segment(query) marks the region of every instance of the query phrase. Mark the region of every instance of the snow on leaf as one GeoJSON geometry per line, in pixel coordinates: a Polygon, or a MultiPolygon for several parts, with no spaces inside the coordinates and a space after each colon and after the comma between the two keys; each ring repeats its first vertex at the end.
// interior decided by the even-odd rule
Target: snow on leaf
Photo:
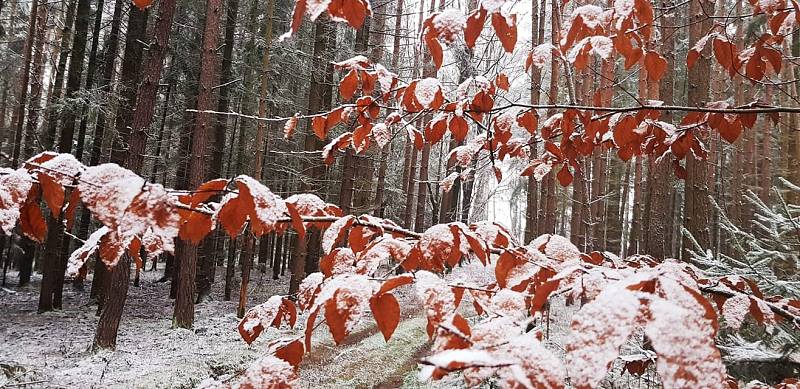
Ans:
{"type": "Polygon", "coordinates": [[[371,128],[372,135],[376,142],[379,148],[383,148],[390,142],[391,138],[391,133],[388,128],[386,124],[382,123],[377,123],[371,128]]]}
{"type": "Polygon", "coordinates": [[[531,241],[528,245],[531,248],[538,250],[543,253],[549,258],[553,259],[559,262],[565,262],[580,259],[580,250],[566,238],[558,235],[544,234],[531,241]]]}
{"type": "Polygon", "coordinates": [[[126,242],[136,236],[141,237],[148,234],[149,247],[158,247],[157,251],[174,252],[174,239],[178,236],[180,219],[175,206],[175,201],[160,184],[146,184],[133,199],[119,220],[117,231],[126,242]],[[161,242],[157,244],[152,241],[161,242]]]}
{"type": "Polygon", "coordinates": [[[341,247],[332,250],[329,254],[321,258],[319,264],[320,269],[325,276],[329,277],[341,274],[352,273],[353,271],[353,265],[356,261],[356,257],[351,249],[347,247],[341,247]]]}
{"type": "Polygon", "coordinates": [[[368,302],[377,288],[377,283],[371,280],[365,275],[343,274],[332,277],[324,283],[317,298],[312,312],[324,306],[326,321],[336,344],[340,344],[359,322],[368,306],[368,302]]]}
{"type": "Polygon", "coordinates": [[[558,50],[553,45],[548,43],[538,45],[532,50],[528,59],[530,65],[535,66],[541,70],[549,61],[554,50],[558,50]]]}
{"type": "Polygon", "coordinates": [[[547,389],[552,388],[563,388],[565,375],[563,363],[546,348],[535,336],[534,332],[528,332],[513,338],[505,345],[500,348],[496,354],[503,358],[507,358],[516,362],[512,365],[498,369],[497,375],[504,387],[518,387],[547,389]]]}
{"type": "Polygon", "coordinates": [[[113,230],[119,227],[122,218],[133,200],[141,191],[145,183],[143,179],[131,171],[112,163],[108,163],[88,168],[82,175],[78,188],[80,192],[82,201],[96,219],[113,230]]]}
{"type": "Polygon", "coordinates": [[[431,105],[439,98],[441,98],[441,84],[438,79],[429,77],[418,81],[414,90],[414,95],[418,103],[424,108],[435,108],[431,105]]]}
{"type": "Polygon", "coordinates": [[[294,387],[297,383],[299,379],[293,366],[286,361],[272,355],[268,355],[260,358],[247,368],[243,374],[243,380],[234,387],[240,389],[259,389],[263,388],[278,389],[288,389],[294,387]]]}
{"type": "Polygon", "coordinates": [[[305,277],[298,288],[297,299],[298,306],[301,310],[305,310],[313,306],[316,297],[320,290],[320,287],[324,279],[324,275],[320,272],[314,272],[305,277]]]}
{"type": "Polygon", "coordinates": [[[0,168],[0,227],[5,234],[10,235],[13,229],[20,217],[20,209],[25,203],[32,186],[32,177],[23,169],[14,170],[6,168],[0,168]]]}
{"type": "Polygon", "coordinates": [[[602,26],[605,22],[605,17],[603,9],[600,7],[595,5],[587,4],[588,5],[583,5],[574,9],[571,16],[573,20],[578,17],[580,17],[584,25],[590,29],[602,26]]]}
{"type": "Polygon", "coordinates": [[[455,303],[455,297],[451,288],[447,285],[443,279],[432,273],[424,270],[416,273],[415,289],[426,310],[426,315],[429,323],[428,330],[429,337],[432,335],[432,330],[437,324],[442,322],[449,313],[454,309],[455,303]]]}
{"type": "Polygon", "coordinates": [[[102,226],[89,236],[83,244],[71,254],[69,258],[66,272],[67,276],[74,277],[78,275],[80,270],[86,262],[98,249],[101,238],[111,231],[107,228],[109,227],[102,226]]]}
{"type": "Polygon", "coordinates": [[[434,14],[432,18],[431,24],[438,38],[442,39],[446,43],[452,43],[460,33],[464,30],[466,23],[466,17],[460,10],[454,9],[448,9],[434,14]]]}
{"type": "Polygon", "coordinates": [[[286,205],[283,199],[273,193],[265,186],[253,178],[246,175],[240,175],[235,180],[241,196],[246,200],[246,204],[241,204],[248,212],[253,233],[257,236],[274,231],[277,223],[280,218],[285,217],[288,212],[286,205]]]}
{"type": "Polygon", "coordinates": [[[621,281],[608,287],[594,300],[587,304],[573,317],[569,339],[565,346],[567,365],[570,370],[570,376],[573,384],[578,388],[596,387],[604,378],[612,362],[619,354],[619,349],[633,332],[642,309],[642,304],[636,295],[625,287],[621,281]]]}
{"type": "Polygon", "coordinates": [[[718,387],[726,378],[726,371],[721,359],[719,351],[714,343],[713,330],[706,321],[700,320],[691,312],[663,299],[655,299],[650,301],[649,308],[651,319],[645,328],[645,332],[658,356],[656,363],[657,370],[665,388],[707,387],[705,388],[718,387]]]}
{"type": "Polygon", "coordinates": [[[379,267],[381,262],[388,259],[393,258],[398,262],[403,261],[407,258],[411,249],[411,245],[405,241],[389,237],[385,237],[374,240],[358,253],[356,264],[356,273],[370,275],[375,273],[379,267]]]}
{"type": "Polygon", "coordinates": [[[432,378],[438,379],[444,376],[448,371],[459,370],[471,367],[479,367],[494,366],[507,363],[506,361],[500,361],[487,351],[471,349],[452,349],[443,351],[426,358],[423,362],[424,365],[419,374],[419,379],[425,381],[432,378]]]}
{"type": "Polygon", "coordinates": [[[519,320],[523,320],[526,315],[526,307],[525,296],[518,292],[513,291],[509,289],[502,289],[493,296],[491,302],[492,308],[492,312],[519,320]]]}
{"type": "Polygon", "coordinates": [[[54,157],[42,162],[39,164],[42,168],[41,170],[55,179],[60,185],[64,186],[73,184],[76,177],[82,174],[86,167],[72,155],[67,153],[63,153],[54,156],[54,157]]]}
{"type": "Polygon", "coordinates": [[[349,215],[334,221],[324,232],[322,240],[322,246],[323,252],[327,254],[339,243],[340,243],[349,229],[353,224],[355,220],[355,216],[349,215]]]}
{"type": "Polygon", "coordinates": [[[726,300],[722,307],[722,311],[723,317],[727,326],[733,329],[738,330],[744,322],[745,316],[749,311],[750,303],[749,295],[739,294],[726,300]]]}
{"type": "Polygon", "coordinates": [[[459,172],[452,172],[439,183],[440,188],[446,193],[450,191],[454,185],[455,181],[459,176],[459,172]]]}
{"type": "Polygon", "coordinates": [[[250,308],[245,315],[240,321],[238,326],[238,330],[243,340],[249,344],[255,340],[265,328],[270,327],[279,328],[282,322],[286,321],[289,325],[293,327],[297,316],[296,307],[292,301],[283,296],[277,295],[272,295],[266,302],[250,308]]]}

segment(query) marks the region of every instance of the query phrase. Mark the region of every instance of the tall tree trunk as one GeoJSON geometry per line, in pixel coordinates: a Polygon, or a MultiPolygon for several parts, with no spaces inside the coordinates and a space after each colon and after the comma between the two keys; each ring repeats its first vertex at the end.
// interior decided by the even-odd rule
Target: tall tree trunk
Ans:
{"type": "MultiPolygon", "coordinates": [[[[333,67],[329,60],[331,55],[335,50],[335,28],[328,19],[317,23],[314,38],[312,71],[308,99],[308,113],[316,113],[330,106],[332,95],[331,85],[333,78],[333,67]]],[[[319,235],[318,231],[310,230],[305,237],[298,239],[293,258],[290,282],[289,294],[296,293],[302,280],[305,278],[306,261],[318,261],[313,256],[318,250],[319,239],[315,239],[314,235],[319,235]]],[[[311,186],[310,182],[318,183],[324,174],[324,167],[320,165],[319,161],[311,161],[304,159],[302,163],[302,171],[310,172],[309,180],[303,180],[300,188],[300,192],[319,192],[321,188],[315,185],[311,186]]],[[[315,151],[322,147],[321,143],[314,134],[309,120],[306,127],[307,131],[304,141],[304,151],[315,151]]]]}
{"type": "MultiPolygon", "coordinates": [[[[663,158],[659,161],[651,157],[649,167],[650,175],[649,184],[649,212],[646,216],[646,222],[648,226],[647,235],[643,238],[644,252],[657,258],[664,258],[668,256],[670,251],[667,228],[670,224],[670,194],[673,189],[672,179],[671,162],[668,158],[663,158]]],[[[661,52],[667,61],[667,69],[675,69],[675,43],[674,34],[662,28],[661,52]]],[[[659,85],[659,96],[665,105],[674,105],[674,73],[669,71],[664,73],[659,85]]],[[[671,13],[667,13],[664,18],[664,25],[674,25],[675,16],[671,13]]],[[[667,111],[662,113],[662,119],[666,122],[672,122],[673,116],[671,112],[667,111]]],[[[665,7],[670,3],[662,0],[661,5],[665,7]]]]}
{"type": "MultiPolygon", "coordinates": [[[[535,238],[537,234],[539,201],[539,183],[532,175],[527,178],[527,197],[524,242],[529,242],[535,238]]],[[[531,44],[532,49],[543,42],[544,36],[546,1],[532,0],[531,16],[532,20],[531,26],[532,40],[531,44]]],[[[531,104],[539,104],[541,98],[542,84],[542,76],[540,68],[533,66],[531,72],[530,99],[531,104]]],[[[535,141],[535,136],[531,136],[531,158],[535,159],[538,155],[538,145],[535,141]]]]}
{"type": "MultiPolygon", "coordinates": [[[[269,78],[271,47],[273,32],[273,21],[275,4],[273,0],[268,0],[267,7],[266,24],[264,28],[265,49],[262,58],[260,76],[258,110],[258,117],[266,117],[268,108],[269,78]]],[[[255,242],[255,238],[246,229],[243,239],[240,261],[242,265],[242,276],[237,311],[237,317],[243,317],[246,309],[250,275],[252,267],[255,242]]],[[[258,121],[256,135],[256,148],[253,175],[255,179],[260,180],[264,179],[263,170],[266,150],[268,125],[265,121],[258,121]]]]}
{"type": "Polygon", "coordinates": [[[74,139],[74,134],[76,114],[77,110],[70,101],[75,98],[80,88],[80,84],[83,68],[90,13],[90,7],[89,0],[77,0],[74,36],[71,52],[71,59],[69,64],[65,95],[66,100],[71,106],[63,110],[61,115],[62,125],[58,147],[58,151],[62,153],[71,153],[74,139]]]}
{"type": "MultiPolygon", "coordinates": [[[[104,45],[103,64],[103,69],[100,84],[100,91],[107,93],[111,91],[118,48],[120,27],[122,11],[123,0],[115,0],[115,5],[111,23],[111,29],[104,45]]],[[[89,160],[89,165],[94,166],[98,164],[101,158],[104,133],[106,122],[103,106],[101,106],[95,126],[89,160]]],[[[104,299],[104,295],[106,288],[104,286],[108,277],[108,272],[102,261],[95,261],[93,281],[90,291],[90,298],[95,299],[99,304],[104,299]]],[[[78,227],[79,231],[88,231],[90,216],[89,212],[84,209],[78,227]]]]}
{"type": "MultiPolygon", "coordinates": [[[[376,217],[385,217],[385,206],[384,202],[386,181],[386,173],[393,143],[392,141],[381,150],[378,177],[378,181],[376,187],[375,200],[372,202],[376,217]]],[[[398,68],[400,51],[402,19],[404,0],[397,0],[394,17],[395,19],[392,50],[391,66],[391,70],[398,72],[398,68]]],[[[376,55],[371,59],[375,62],[381,60],[377,53],[377,48],[372,53],[376,55]]],[[[374,34],[380,36],[379,40],[384,41],[383,33],[374,34]]],[[[384,25],[385,27],[385,15],[382,15],[384,25]]],[[[381,55],[383,50],[381,46],[381,55]]]]}
{"type": "MultiPolygon", "coordinates": [[[[229,108],[229,97],[232,83],[231,74],[234,42],[239,4],[239,0],[226,0],[226,11],[223,55],[220,73],[220,85],[217,112],[227,112],[229,108]]],[[[199,260],[199,265],[197,283],[197,303],[203,301],[211,292],[211,288],[215,278],[216,260],[217,253],[215,249],[216,243],[219,239],[221,231],[215,231],[212,235],[214,239],[206,239],[201,248],[202,255],[199,260]]],[[[222,177],[222,170],[224,150],[226,141],[227,116],[221,116],[215,121],[214,130],[214,141],[212,147],[212,156],[209,168],[209,177],[213,178],[222,177]]]]}
{"type": "MultiPolygon", "coordinates": [[[[132,109],[136,95],[135,87],[138,83],[142,51],[141,42],[144,38],[147,21],[147,11],[141,11],[131,3],[129,10],[128,29],[126,37],[126,46],[123,58],[120,83],[121,87],[121,96],[115,124],[117,132],[116,142],[129,140],[133,113],[132,109]]],[[[118,329],[127,295],[131,261],[129,256],[125,254],[116,266],[109,270],[110,279],[107,285],[104,299],[99,300],[99,308],[101,312],[94,343],[94,348],[115,348],[118,329]]],[[[118,145],[112,152],[112,162],[122,165],[126,164],[128,157],[127,150],[118,145]]],[[[136,172],[140,170],[131,164],[132,170],[136,172]]]]}
{"type": "MultiPolygon", "coordinates": [[[[687,176],[684,203],[684,226],[703,248],[709,248],[710,240],[710,215],[711,209],[708,196],[709,192],[706,167],[703,161],[698,160],[689,152],[686,163],[687,176]]],[[[688,92],[687,99],[687,106],[703,106],[708,102],[709,94],[710,66],[710,56],[703,54],[688,72],[687,83],[688,92]]],[[[711,27],[714,21],[706,16],[714,13],[714,2],[710,0],[702,0],[695,2],[691,2],[689,8],[690,17],[689,36],[689,42],[697,42],[711,27]]],[[[684,239],[683,250],[683,258],[689,258],[687,250],[694,249],[688,240],[684,239]]],[[[707,137],[697,130],[694,134],[698,141],[706,143],[707,137]]]]}
{"type": "MultiPolygon", "coordinates": [[[[99,43],[99,38],[101,34],[103,16],[104,0],[97,0],[94,15],[94,20],[92,38],[90,46],[90,50],[85,84],[84,89],[91,90],[94,84],[94,80],[97,67],[97,54],[99,43]]],[[[89,107],[85,104],[81,109],[81,114],[79,117],[79,124],[78,137],[75,155],[79,161],[83,159],[86,141],[86,135],[89,121],[88,118],[89,107]]],[[[77,235],[84,240],[86,236],[84,230],[83,235],[77,235]]]]}
{"type": "Polygon", "coordinates": [[[56,72],[53,86],[53,90],[48,99],[51,105],[47,111],[47,126],[41,136],[42,142],[42,147],[46,150],[50,150],[53,148],[57,131],[58,120],[60,116],[59,112],[52,106],[55,103],[62,102],[63,81],[69,57],[70,45],[76,10],[77,0],[69,0],[66,11],[64,25],[62,31],[59,53],[59,60],[56,72]]]}
{"type": "Polygon", "coordinates": [[[16,134],[14,139],[11,165],[16,167],[19,161],[22,142],[24,120],[27,97],[32,54],[36,30],[38,6],[38,0],[33,0],[29,17],[29,24],[23,56],[23,60],[17,97],[17,104],[12,116],[12,125],[16,134]]]}
{"type": "MultiPolygon", "coordinates": [[[[217,78],[216,55],[222,4],[222,0],[206,0],[206,16],[203,39],[199,81],[197,97],[197,111],[192,140],[192,148],[189,165],[189,188],[196,188],[201,185],[206,178],[206,163],[207,143],[212,125],[211,114],[203,111],[213,110],[213,88],[217,78]]],[[[191,328],[194,320],[194,300],[198,245],[184,242],[179,263],[180,274],[174,313],[174,327],[191,328]]]]}

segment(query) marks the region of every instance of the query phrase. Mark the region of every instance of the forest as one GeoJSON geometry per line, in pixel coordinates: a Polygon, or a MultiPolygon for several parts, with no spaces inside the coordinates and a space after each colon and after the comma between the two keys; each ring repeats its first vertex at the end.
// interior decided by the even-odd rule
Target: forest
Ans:
{"type": "Polygon", "coordinates": [[[800,388],[800,0],[0,0],[0,388],[713,388],[800,388]]]}

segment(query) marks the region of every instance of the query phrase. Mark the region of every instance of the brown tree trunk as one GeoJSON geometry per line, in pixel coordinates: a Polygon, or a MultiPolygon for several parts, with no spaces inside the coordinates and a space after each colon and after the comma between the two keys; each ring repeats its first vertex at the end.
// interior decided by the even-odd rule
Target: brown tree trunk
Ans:
{"type": "MultiPolygon", "coordinates": [[[[117,139],[123,139],[127,141],[130,135],[129,129],[132,121],[132,109],[136,94],[135,86],[138,82],[142,48],[139,41],[143,41],[147,20],[147,11],[141,11],[131,3],[129,10],[128,30],[126,38],[126,46],[123,58],[120,83],[123,88],[116,119],[117,139]]],[[[131,261],[126,253],[117,265],[110,270],[110,279],[104,292],[105,298],[98,301],[98,308],[101,312],[94,343],[94,348],[115,348],[118,329],[127,295],[131,261]]],[[[112,154],[112,162],[122,165],[127,163],[127,150],[117,147],[112,154]]],[[[131,164],[132,170],[139,171],[131,164]]]]}
{"type": "MultiPolygon", "coordinates": [[[[665,157],[659,161],[651,156],[649,167],[649,211],[645,219],[648,226],[647,235],[643,238],[644,252],[657,258],[664,258],[668,256],[670,251],[670,243],[668,237],[668,231],[671,212],[669,207],[671,199],[671,192],[674,191],[670,159],[665,157]]],[[[662,28],[661,52],[667,61],[667,69],[675,69],[675,41],[673,33],[662,28]]],[[[667,105],[674,105],[674,73],[667,71],[659,82],[659,98],[667,105]]],[[[664,25],[674,25],[675,16],[670,13],[665,15],[664,25]]],[[[668,123],[672,122],[673,116],[671,112],[662,112],[662,120],[668,123]]],[[[662,0],[661,5],[665,7],[669,4],[662,0]]]]}
{"type": "MultiPolygon", "coordinates": [[[[97,66],[97,52],[99,44],[99,38],[101,34],[103,16],[104,0],[97,0],[94,15],[93,31],[90,49],[85,85],[84,89],[88,90],[92,89],[97,66]]],[[[83,159],[86,141],[86,134],[88,127],[88,116],[89,108],[85,104],[81,109],[81,114],[79,117],[79,123],[78,137],[75,155],[79,161],[83,159]]],[[[84,240],[87,232],[83,231],[83,235],[77,235],[84,240]]]]}
{"type": "Polygon", "coordinates": [[[23,128],[28,89],[32,53],[35,40],[38,6],[38,0],[33,0],[29,17],[29,24],[23,56],[23,60],[20,77],[19,87],[17,95],[17,104],[12,116],[12,127],[14,127],[15,135],[14,139],[11,165],[16,167],[19,161],[21,149],[23,132],[23,128]]]}
{"type": "MultiPolygon", "coordinates": [[[[231,78],[233,50],[239,3],[239,0],[227,0],[224,36],[224,44],[220,76],[219,98],[217,104],[217,112],[228,112],[230,101],[229,97],[232,83],[231,78]]],[[[206,239],[200,249],[202,254],[199,259],[199,265],[197,281],[197,303],[203,301],[211,292],[211,288],[215,278],[216,256],[215,244],[220,236],[221,231],[215,231],[212,235],[215,239],[206,239]]],[[[213,178],[222,177],[222,171],[223,157],[226,140],[227,116],[222,115],[216,119],[214,126],[214,141],[212,147],[212,155],[208,177],[213,178]]]]}
{"type": "MultiPolygon", "coordinates": [[[[333,66],[329,61],[331,53],[335,51],[335,28],[328,19],[317,23],[314,38],[312,71],[308,99],[308,113],[316,113],[326,108],[330,105],[332,94],[331,86],[333,78],[333,66]]],[[[319,260],[310,256],[317,252],[312,236],[304,239],[299,239],[294,253],[291,271],[289,294],[296,293],[301,282],[305,276],[306,262],[319,260]]],[[[308,171],[311,179],[302,181],[300,192],[320,192],[321,188],[316,185],[312,185],[308,182],[317,183],[324,175],[324,168],[318,160],[310,161],[304,159],[302,163],[302,171],[308,171]]],[[[317,151],[323,146],[311,129],[311,124],[308,120],[304,144],[304,151],[317,151]]],[[[319,234],[310,230],[307,234],[319,234]]]]}
{"type": "MultiPolygon", "coordinates": [[[[48,99],[51,104],[62,101],[62,96],[65,72],[69,56],[70,45],[70,41],[72,37],[72,30],[74,23],[77,0],[69,0],[66,11],[64,25],[61,34],[61,39],[59,53],[59,60],[53,85],[53,90],[48,99]]],[[[58,120],[60,116],[58,111],[51,105],[47,111],[46,129],[42,134],[42,147],[46,150],[50,150],[53,148],[57,131],[58,120]]]]}
{"type": "MultiPolygon", "coordinates": [[[[243,317],[246,309],[250,274],[252,268],[255,239],[246,228],[243,240],[243,244],[240,259],[242,266],[242,276],[237,313],[237,317],[243,317]]],[[[266,117],[268,105],[270,58],[271,52],[268,45],[264,50],[262,58],[259,91],[259,98],[258,113],[259,117],[266,117]]],[[[258,180],[263,180],[263,171],[266,149],[267,129],[267,123],[259,120],[256,137],[256,149],[253,176],[258,180]]],[[[264,37],[266,44],[271,45],[273,33],[274,0],[268,0],[267,7],[267,21],[264,32],[264,37]]]]}
{"type": "MultiPolygon", "coordinates": [[[[100,90],[104,92],[111,92],[119,40],[119,33],[122,11],[123,0],[116,0],[111,23],[111,29],[105,44],[103,58],[103,70],[100,87],[100,90]]],[[[98,164],[100,160],[102,152],[102,145],[105,131],[106,119],[103,108],[98,111],[98,117],[95,125],[89,162],[90,166],[94,166],[98,164]]],[[[104,298],[105,288],[105,283],[108,278],[108,271],[101,261],[95,261],[93,281],[90,291],[90,298],[95,299],[100,305],[104,298]]],[[[85,209],[81,216],[79,227],[79,231],[88,231],[90,216],[85,209]]]]}
{"type": "MultiPolygon", "coordinates": [[[[690,153],[687,157],[686,166],[687,174],[684,204],[684,226],[704,249],[709,247],[711,237],[709,228],[711,208],[708,197],[709,193],[707,171],[703,161],[698,160],[690,153]]],[[[710,63],[710,56],[705,54],[700,57],[692,68],[688,70],[687,85],[688,89],[687,106],[704,106],[708,101],[709,95],[710,63]]],[[[690,17],[689,36],[689,42],[695,42],[708,32],[714,20],[706,16],[714,13],[714,2],[709,0],[703,0],[696,2],[691,2],[689,8],[690,17]]],[[[683,249],[683,258],[689,258],[688,250],[694,248],[688,240],[684,238],[683,249]]],[[[695,131],[694,134],[698,141],[705,143],[708,139],[699,131],[695,131]]]]}
{"type": "MultiPolygon", "coordinates": [[[[204,112],[213,109],[213,88],[217,78],[216,55],[222,4],[222,0],[206,0],[206,16],[203,39],[197,99],[195,122],[192,139],[192,145],[188,175],[190,188],[195,188],[201,185],[206,178],[206,162],[207,142],[212,124],[211,114],[204,112]]],[[[177,327],[192,328],[194,319],[194,301],[198,246],[184,241],[179,262],[179,282],[175,304],[173,325],[177,327]]]]}
{"type": "MultiPolygon", "coordinates": [[[[87,35],[88,31],[90,5],[88,0],[77,0],[74,37],[70,54],[71,58],[69,65],[65,94],[67,100],[74,99],[80,89],[80,82],[83,69],[87,35]]],[[[74,134],[76,114],[77,110],[73,107],[63,110],[61,115],[62,127],[59,140],[58,149],[59,153],[71,153],[74,139],[74,134]]]]}

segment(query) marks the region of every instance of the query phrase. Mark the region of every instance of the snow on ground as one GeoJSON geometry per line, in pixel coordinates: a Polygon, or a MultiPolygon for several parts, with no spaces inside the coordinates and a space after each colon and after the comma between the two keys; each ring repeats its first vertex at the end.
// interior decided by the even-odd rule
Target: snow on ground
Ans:
{"type": "MultiPolygon", "coordinates": [[[[88,300],[89,281],[84,292],[75,291],[68,285],[65,290],[63,311],[36,314],[40,277],[35,275],[32,284],[23,288],[8,286],[0,289],[0,387],[55,388],[190,388],[210,377],[220,380],[232,380],[259,356],[265,354],[270,342],[281,336],[297,336],[298,330],[268,328],[250,347],[241,340],[237,331],[236,301],[222,301],[225,268],[219,268],[211,299],[196,306],[195,329],[172,329],[173,302],[168,297],[169,283],[158,283],[163,270],[143,272],[140,288],[131,286],[120,328],[117,351],[89,352],[97,322],[96,309],[88,300]]],[[[419,381],[417,360],[429,354],[430,343],[425,332],[425,319],[412,285],[407,285],[394,291],[400,301],[402,320],[388,344],[377,329],[370,313],[366,312],[360,323],[341,345],[335,346],[326,326],[319,326],[313,336],[312,352],[306,355],[299,369],[299,388],[464,388],[460,375],[453,374],[433,383],[419,381]]],[[[565,307],[560,299],[553,302],[547,344],[552,351],[563,357],[563,345],[567,336],[570,318],[576,307],[565,307]]],[[[251,282],[250,306],[266,301],[271,295],[287,293],[288,277],[272,281],[270,271],[265,274],[254,269],[251,282]]],[[[446,278],[466,280],[478,285],[494,272],[478,265],[479,269],[468,266],[456,269],[446,278]]],[[[469,296],[465,294],[461,313],[471,321],[475,320],[469,296]]],[[[605,383],[611,387],[620,382],[619,367],[618,362],[605,383]]],[[[16,273],[11,273],[8,285],[16,285],[16,273]]],[[[303,329],[305,317],[298,318],[298,328],[303,329]]],[[[238,279],[233,297],[238,296],[238,279]]],[[[632,383],[627,375],[621,382],[632,383]]]]}

